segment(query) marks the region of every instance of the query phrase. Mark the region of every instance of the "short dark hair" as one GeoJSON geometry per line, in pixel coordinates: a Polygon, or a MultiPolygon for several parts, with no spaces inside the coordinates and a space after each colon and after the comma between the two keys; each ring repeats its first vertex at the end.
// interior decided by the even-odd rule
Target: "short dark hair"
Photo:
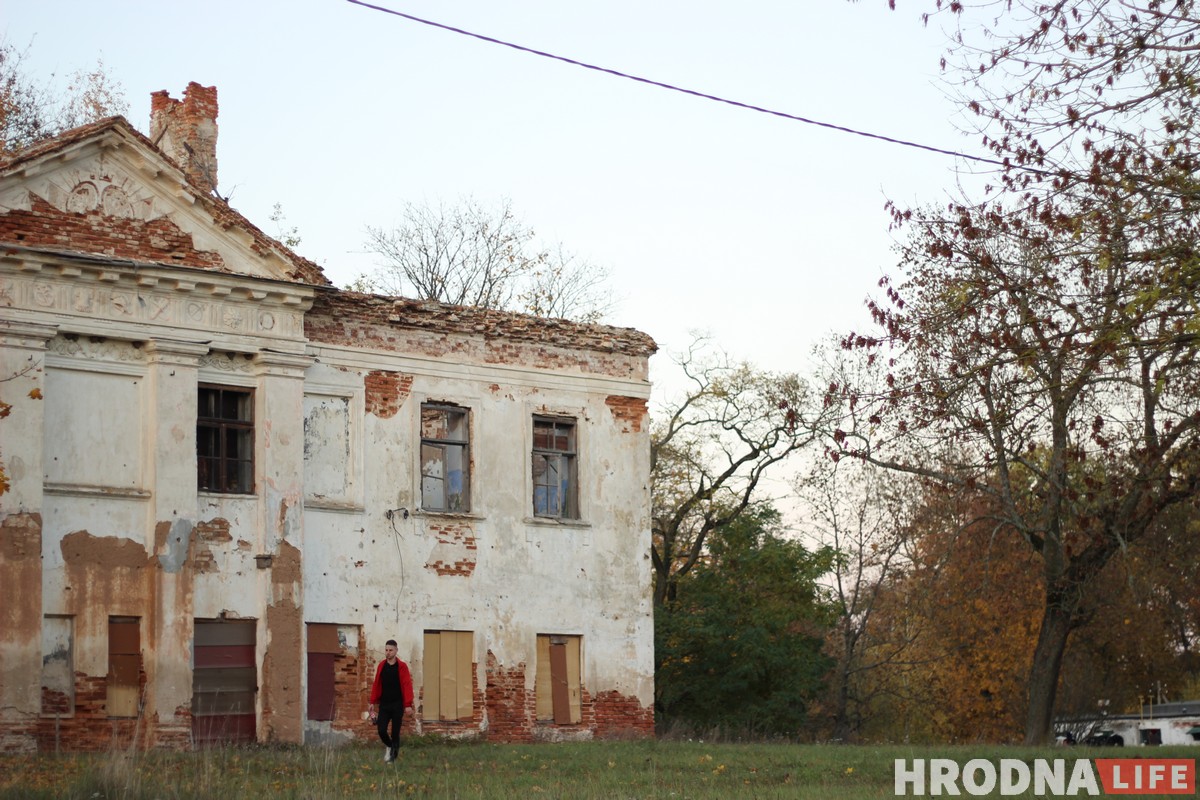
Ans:
{"type": "Polygon", "coordinates": [[[385,642],[385,646],[389,645],[394,646],[398,646],[397,642],[393,639],[390,639],[385,642]]]}

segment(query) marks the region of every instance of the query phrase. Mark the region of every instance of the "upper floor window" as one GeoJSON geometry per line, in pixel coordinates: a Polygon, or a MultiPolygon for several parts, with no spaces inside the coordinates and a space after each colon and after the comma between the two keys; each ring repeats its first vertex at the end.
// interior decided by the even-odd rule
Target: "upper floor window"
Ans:
{"type": "Polygon", "coordinates": [[[199,391],[197,432],[198,488],[204,491],[228,493],[252,493],[254,489],[254,445],[253,390],[221,386],[201,385],[199,391]]]}
{"type": "Polygon", "coordinates": [[[422,508],[429,511],[466,512],[470,511],[470,449],[469,414],[467,409],[449,405],[421,404],[421,480],[422,508]]]}
{"type": "Polygon", "coordinates": [[[532,462],[533,484],[533,503],[535,516],[568,519],[578,519],[576,452],[576,427],[573,420],[539,417],[533,417],[533,443],[532,462]]]}

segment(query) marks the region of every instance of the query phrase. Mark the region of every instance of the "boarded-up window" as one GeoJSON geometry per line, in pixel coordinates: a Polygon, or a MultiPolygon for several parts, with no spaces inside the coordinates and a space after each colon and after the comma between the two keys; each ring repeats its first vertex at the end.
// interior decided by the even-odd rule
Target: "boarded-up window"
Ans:
{"type": "Polygon", "coordinates": [[[552,721],[557,724],[575,724],[581,722],[581,637],[566,635],[537,635],[536,691],[536,712],[538,721],[552,721]]]}
{"type": "Polygon", "coordinates": [[[108,663],[106,709],[109,717],[134,717],[138,716],[139,686],[139,677],[141,658],[139,619],[127,617],[110,617],[108,628],[108,663]]]}
{"type": "Polygon", "coordinates": [[[193,689],[192,705],[194,742],[201,745],[256,741],[256,701],[257,681],[255,647],[256,635],[256,621],[195,620],[194,640],[193,689]]]}
{"type": "Polygon", "coordinates": [[[471,720],[473,716],[473,633],[462,631],[426,631],[424,635],[424,652],[423,673],[424,677],[422,713],[424,719],[429,721],[448,720],[471,720]]]}
{"type": "Polygon", "coordinates": [[[45,715],[72,716],[74,706],[73,618],[68,616],[45,616],[42,629],[42,647],[43,659],[41,685],[41,713],[45,715]]]}
{"type": "Polygon", "coordinates": [[[44,379],[45,419],[55,421],[45,427],[44,477],[47,483],[87,485],[136,489],[141,486],[143,422],[140,381],[136,377],[60,369],[48,369],[44,379]],[[98,413],[96,400],[103,398],[103,413],[98,413]],[[103,454],[103,457],[80,457],[80,454],[103,454]]]}
{"type": "Polygon", "coordinates": [[[352,462],[354,457],[350,423],[350,398],[315,394],[304,394],[304,480],[306,494],[312,498],[342,500],[347,495],[355,466],[352,462]]]}
{"type": "Polygon", "coordinates": [[[336,624],[308,623],[307,628],[308,651],[307,656],[308,683],[307,700],[307,719],[315,721],[324,721],[333,720],[336,696],[335,687],[335,660],[342,651],[336,624]]]}

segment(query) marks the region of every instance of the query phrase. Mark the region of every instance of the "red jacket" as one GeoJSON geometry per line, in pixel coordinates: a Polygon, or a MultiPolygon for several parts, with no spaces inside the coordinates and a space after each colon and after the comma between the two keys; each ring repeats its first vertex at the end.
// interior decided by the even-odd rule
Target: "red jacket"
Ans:
{"type": "MultiPolygon", "coordinates": [[[[414,707],[414,694],[410,670],[406,663],[398,659],[399,667],[399,676],[404,702],[404,707],[414,707]]],[[[382,695],[381,675],[383,666],[386,661],[379,661],[370,694],[369,703],[373,705],[378,703],[382,695]]]]}

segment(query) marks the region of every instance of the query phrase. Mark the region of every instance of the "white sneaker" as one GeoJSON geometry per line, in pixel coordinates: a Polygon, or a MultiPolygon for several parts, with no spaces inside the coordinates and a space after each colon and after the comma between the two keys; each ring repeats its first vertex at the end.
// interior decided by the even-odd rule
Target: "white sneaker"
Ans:
{"type": "Polygon", "coordinates": [[[392,749],[389,747],[385,748],[384,761],[385,763],[389,763],[393,761],[393,756],[392,749]]]}

